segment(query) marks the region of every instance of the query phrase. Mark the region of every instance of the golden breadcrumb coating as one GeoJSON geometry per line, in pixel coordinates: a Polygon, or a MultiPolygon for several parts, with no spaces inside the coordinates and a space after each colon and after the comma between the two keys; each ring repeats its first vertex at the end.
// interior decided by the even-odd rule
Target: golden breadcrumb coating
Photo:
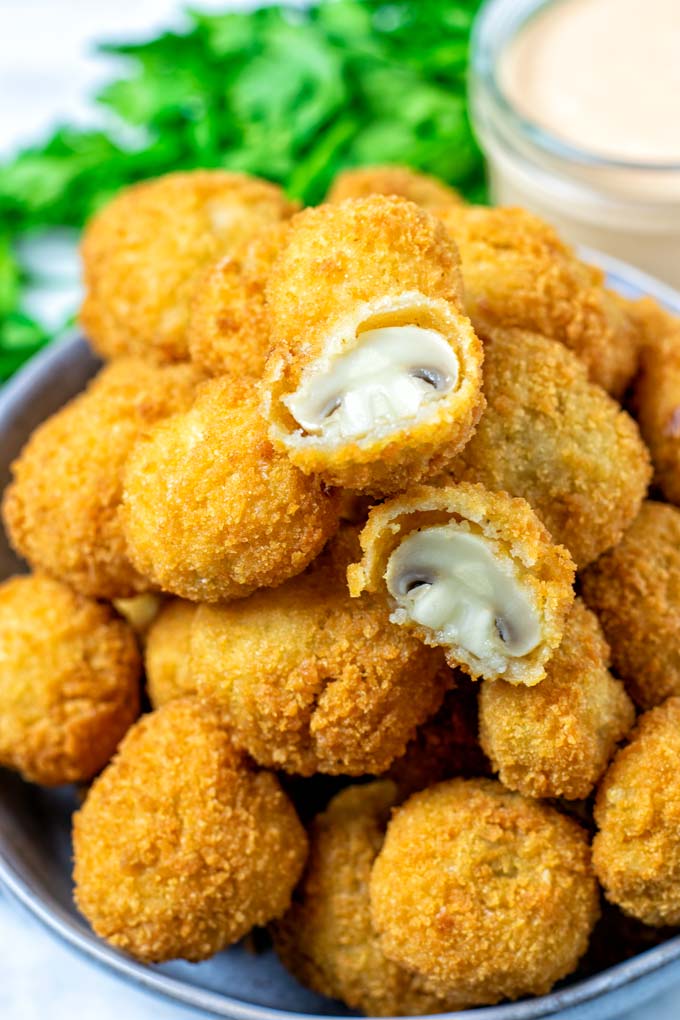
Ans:
{"type": "Polygon", "coordinates": [[[246,237],[233,247],[231,251],[210,268],[196,286],[188,323],[188,342],[191,359],[209,374],[220,375],[226,372],[248,375],[258,378],[262,376],[270,346],[270,323],[265,298],[266,284],[275,261],[284,245],[288,229],[286,221],[265,227],[252,237],[246,237]]]}
{"type": "Polygon", "coordinates": [[[511,498],[506,492],[489,492],[482,485],[463,484],[441,488],[418,486],[372,509],[360,537],[363,559],[347,569],[350,593],[356,597],[363,591],[378,593],[393,609],[390,619],[411,631],[427,644],[444,648],[450,666],[459,667],[473,678],[502,676],[512,683],[537,684],[545,675],[545,665],[561,641],[566,617],[573,602],[574,565],[567,551],[553,544],[547,531],[524,500],[511,498]],[[511,566],[516,581],[522,587],[539,622],[540,632],[538,642],[527,653],[516,657],[509,651],[499,662],[483,659],[442,630],[434,630],[420,624],[389,594],[385,577],[391,555],[411,534],[446,524],[464,524],[469,533],[487,543],[497,563],[503,561],[511,566]]]}
{"type": "Polygon", "coordinates": [[[274,587],[302,570],[313,560],[339,525],[339,494],[327,491],[317,477],[305,475],[272,447],[250,382],[226,376],[206,382],[191,410],[162,424],[135,448],[127,467],[121,515],[132,561],[160,589],[193,601],[216,601],[244,597],[261,587],[274,587]]]}
{"type": "Polygon", "coordinates": [[[126,598],[113,599],[114,608],[126,620],[143,645],[149,629],[160,612],[164,603],[163,596],[153,591],[126,598]]]}
{"type": "Polygon", "coordinates": [[[459,205],[464,203],[461,196],[452,188],[436,177],[398,165],[379,165],[345,170],[337,175],[327,196],[327,202],[338,203],[348,199],[364,198],[376,194],[401,197],[429,210],[435,210],[450,204],[459,205]]]}
{"type": "Polygon", "coordinates": [[[415,736],[409,743],[404,754],[394,761],[385,775],[397,785],[401,800],[428,786],[456,776],[472,777],[491,774],[491,767],[479,744],[478,729],[477,695],[475,685],[461,673],[455,675],[456,686],[448,692],[438,712],[419,727],[415,736]]]}
{"type": "Polygon", "coordinates": [[[573,971],[587,947],[589,934],[599,914],[597,885],[592,873],[587,836],[578,824],[547,806],[503,789],[500,783],[484,779],[454,779],[414,795],[394,813],[372,872],[370,884],[371,916],[386,957],[428,978],[430,988],[463,1007],[547,993],[556,981],[573,971]]]}
{"type": "Polygon", "coordinates": [[[317,772],[354,775],[383,772],[404,749],[420,724],[438,709],[451,678],[440,651],[426,648],[415,636],[390,624],[384,602],[367,595],[358,600],[350,598],[340,571],[330,556],[277,589],[257,592],[246,600],[227,605],[199,607],[192,625],[191,670],[199,695],[220,707],[234,738],[259,764],[307,776],[317,772]]]}
{"type": "Polygon", "coordinates": [[[169,701],[196,693],[196,686],[191,673],[190,651],[192,622],[197,608],[195,603],[173,598],[167,602],[149,629],[145,645],[144,658],[148,697],[153,708],[157,708],[169,701]]]}
{"type": "Polygon", "coordinates": [[[140,960],[154,963],[179,957],[196,962],[210,957],[250,931],[282,914],[289,906],[291,893],[303,869],[307,850],[306,836],[291,804],[273,775],[256,769],[233,744],[214,713],[193,698],[175,700],[143,718],[130,730],[115,759],[94,783],[83,806],[74,817],[75,902],[100,937],[140,960]]]}
{"type": "Polygon", "coordinates": [[[552,227],[526,210],[508,207],[491,208],[449,204],[437,212],[460,250],[467,309],[474,322],[479,319],[491,324],[535,331],[560,342],[572,350],[586,366],[589,378],[619,398],[635,373],[637,359],[637,332],[622,303],[604,287],[604,275],[600,270],[579,261],[571,248],[562,241],[552,227]]]}
{"type": "Polygon", "coordinates": [[[81,596],[59,582],[38,574],[11,578],[0,586],[0,765],[18,770],[25,779],[50,787],[89,779],[109,761],[122,737],[139,712],[140,659],[133,633],[107,606],[81,596]]]}
{"type": "Polygon", "coordinates": [[[267,289],[273,347],[266,368],[263,393],[272,441],[306,472],[319,472],[330,483],[377,496],[394,492],[444,466],[468,439],[483,408],[481,385],[482,346],[462,308],[461,285],[457,254],[439,220],[405,199],[375,196],[302,211],[291,220],[288,243],[275,264],[267,289]],[[435,331],[457,361],[457,376],[438,398],[422,405],[415,415],[377,420],[368,431],[332,436],[304,431],[285,403],[312,380],[330,379],[344,355],[362,348],[356,337],[363,332],[407,325],[435,331]]]}
{"type": "Polygon", "coordinates": [[[643,337],[640,353],[640,372],[634,383],[631,405],[643,437],[649,448],[654,468],[654,480],[668,502],[680,505],[680,318],[669,315],[651,299],[646,298],[631,306],[631,315],[640,325],[643,337]]]}
{"type": "Polygon", "coordinates": [[[479,703],[480,737],[482,745],[504,785],[531,797],[579,799],[587,797],[604,771],[617,746],[631,729],[635,719],[634,708],[621,682],[613,678],[608,670],[610,652],[596,617],[577,598],[567,619],[562,642],[547,665],[545,679],[533,689],[511,685],[502,680],[486,681],[482,684],[479,703]]]}
{"type": "Polygon", "coordinates": [[[185,365],[159,368],[136,359],[122,359],[100,371],[87,390],[38,427],[11,468],[15,479],[6,491],[2,510],[11,544],[35,569],[45,570],[87,596],[98,598],[128,597],[153,587],[150,581],[132,566],[118,515],[122,492],[122,477],[125,464],[137,441],[157,422],[191,405],[199,377],[193,366],[185,365]]]}
{"type": "Polygon", "coordinates": [[[310,854],[302,881],[294,895],[292,906],[282,919],[272,925],[274,945],[281,960],[300,982],[320,994],[344,1001],[350,1008],[359,1009],[368,1016],[413,1015],[442,1012],[447,1008],[445,1000],[428,991],[419,976],[386,959],[371,921],[368,891],[371,869],[382,845],[391,809],[397,798],[396,788],[390,781],[347,788],[334,797],[325,811],[314,819],[310,832],[310,854]]]}
{"type": "Polygon", "coordinates": [[[207,266],[265,226],[288,218],[297,206],[286,199],[279,187],[259,179],[219,170],[196,170],[170,174],[125,188],[89,222],[84,234],[82,257],[86,293],[80,317],[86,336],[104,359],[132,355],[160,362],[182,361],[188,358],[186,334],[190,303],[198,280],[207,266]]]}
{"type": "Polygon", "coordinates": [[[669,695],[680,695],[680,659],[678,655],[678,637],[680,633],[680,510],[665,504],[647,501],[618,546],[606,553],[581,576],[583,599],[598,616],[611,650],[614,670],[625,682],[628,692],[637,704],[644,709],[658,705],[669,695]]]}
{"type": "Polygon", "coordinates": [[[449,470],[449,477],[481,483],[526,499],[551,533],[554,541],[567,547],[579,568],[584,567],[617,542],[638,512],[651,477],[650,458],[634,421],[598,387],[588,382],[581,362],[561,345],[540,335],[511,330],[493,330],[485,334],[484,388],[488,406],[473,437],[449,470]]]}
{"type": "Polygon", "coordinates": [[[608,899],[627,913],[650,925],[680,925],[680,789],[680,697],[674,697],[641,716],[629,744],[617,754],[600,787],[595,806],[595,817],[599,830],[593,845],[593,860],[596,872],[608,899]]]}

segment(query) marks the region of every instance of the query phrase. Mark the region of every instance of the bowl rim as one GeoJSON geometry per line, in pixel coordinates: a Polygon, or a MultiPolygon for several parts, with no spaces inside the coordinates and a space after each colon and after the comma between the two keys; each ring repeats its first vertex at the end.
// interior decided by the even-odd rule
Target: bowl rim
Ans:
{"type": "MultiPolygon", "coordinates": [[[[9,845],[0,835],[0,884],[53,934],[82,955],[146,990],[217,1016],[243,1020],[346,1020],[347,1014],[338,1015],[306,1013],[253,1004],[226,994],[202,988],[135,961],[109,946],[92,933],[80,929],[64,908],[53,899],[38,896],[12,862],[9,845]]],[[[553,1016],[563,1010],[583,1005],[640,979],[650,976],[680,959],[680,934],[665,942],[573,984],[536,998],[461,1011],[436,1014],[411,1020],[464,1020],[470,1016],[478,1020],[533,1020],[553,1016]]],[[[35,381],[42,378],[46,369],[57,368],[82,341],[81,335],[74,330],[30,359],[0,391],[0,404],[7,415],[19,409],[35,381]]],[[[609,284],[651,296],[676,314],[680,314],[680,293],[627,263],[589,248],[579,247],[579,255],[606,272],[609,284]]]]}

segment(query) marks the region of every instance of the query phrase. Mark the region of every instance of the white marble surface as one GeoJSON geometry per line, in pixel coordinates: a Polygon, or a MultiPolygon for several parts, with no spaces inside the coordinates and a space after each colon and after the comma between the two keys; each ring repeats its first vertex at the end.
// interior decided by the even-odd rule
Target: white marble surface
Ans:
{"type": "MultiPolygon", "coordinates": [[[[36,140],[56,121],[67,118],[87,122],[92,114],[86,98],[109,74],[106,64],[92,53],[92,42],[99,38],[142,36],[162,25],[181,23],[180,5],[169,0],[0,0],[0,159],[18,145],[36,140]]],[[[0,1020],[71,1020],[87,1016],[100,1020],[201,1020],[205,1014],[183,1008],[145,993],[96,967],[53,938],[35,919],[0,891],[0,1020]]],[[[680,1016],[680,990],[630,1014],[626,1020],[675,1020],[680,1016]]],[[[225,9],[229,0],[196,0],[196,7],[225,9]]]]}

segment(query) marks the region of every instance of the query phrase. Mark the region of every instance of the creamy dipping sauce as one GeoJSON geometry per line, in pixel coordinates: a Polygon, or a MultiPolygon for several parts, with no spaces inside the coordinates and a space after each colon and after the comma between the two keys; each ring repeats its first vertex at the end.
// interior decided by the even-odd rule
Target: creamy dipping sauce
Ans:
{"type": "Polygon", "coordinates": [[[521,29],[504,54],[500,71],[501,86],[515,108],[523,115],[570,144],[606,158],[628,162],[680,164],[680,1],[672,0],[561,0],[536,15],[521,29]]]}
{"type": "Polygon", "coordinates": [[[680,289],[680,0],[519,0],[491,0],[478,14],[471,61],[470,101],[476,131],[487,157],[491,196],[496,204],[521,206],[548,220],[571,244],[583,244],[619,258],[680,289]]]}

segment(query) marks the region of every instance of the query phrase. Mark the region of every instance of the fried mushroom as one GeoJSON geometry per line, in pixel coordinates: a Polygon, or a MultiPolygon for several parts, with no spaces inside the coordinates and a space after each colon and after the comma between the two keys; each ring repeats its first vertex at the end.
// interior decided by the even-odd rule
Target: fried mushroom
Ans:
{"type": "Polygon", "coordinates": [[[416,728],[437,710],[452,679],[440,651],[425,647],[415,636],[391,624],[383,601],[367,595],[351,599],[333,553],[327,554],[317,565],[275,589],[257,592],[248,599],[223,605],[199,607],[193,622],[191,641],[191,671],[200,696],[220,709],[236,741],[261,765],[307,776],[316,773],[359,775],[383,772],[404,751],[416,728]]]}
{"type": "Polygon", "coordinates": [[[96,598],[124,598],[148,591],[154,584],[131,563],[119,516],[124,469],[133,448],[155,423],[192,405],[200,375],[189,365],[157,367],[136,359],[122,359],[103,369],[83,393],[38,427],[12,466],[13,479],[4,496],[3,514],[8,536],[14,548],[34,569],[48,572],[83,594],[96,598]]]}
{"type": "Polygon", "coordinates": [[[368,1016],[418,1015],[446,1011],[446,1000],[427,990],[422,978],[385,958],[371,920],[368,891],[371,869],[382,844],[392,808],[397,800],[396,787],[389,780],[347,788],[335,796],[325,811],[314,819],[310,832],[310,854],[306,869],[289,911],[271,927],[276,951],[284,964],[300,982],[320,994],[344,1001],[350,1008],[362,1010],[368,1016]]]}
{"type": "Polygon", "coordinates": [[[604,274],[598,269],[581,262],[548,224],[526,210],[508,207],[455,206],[450,203],[437,212],[459,249],[465,288],[467,310],[474,322],[533,331],[560,342],[575,353],[585,365],[590,379],[619,399],[622,395],[636,370],[638,333],[623,304],[604,287],[604,274]]]}
{"type": "Polygon", "coordinates": [[[595,817],[599,830],[593,843],[593,859],[596,872],[608,899],[628,914],[651,926],[680,925],[680,843],[677,836],[680,826],[680,782],[678,768],[680,752],[680,697],[673,697],[641,716],[629,744],[619,752],[600,786],[595,806],[595,817]]]}
{"type": "Polygon", "coordinates": [[[186,334],[190,306],[197,284],[206,267],[266,226],[287,219],[296,209],[277,186],[254,177],[217,170],[195,170],[173,173],[123,189],[86,227],[82,248],[85,295],[80,317],[85,334],[97,352],[107,359],[131,355],[159,362],[183,361],[189,357],[186,334]]]}
{"type": "Polygon", "coordinates": [[[438,220],[403,199],[376,196],[307,210],[292,219],[288,242],[275,265],[267,290],[273,345],[264,378],[263,397],[272,441],[306,472],[319,472],[327,482],[376,496],[396,491],[438,467],[443,468],[468,439],[483,407],[481,388],[482,347],[462,309],[457,255],[438,220]]]}
{"type": "Polygon", "coordinates": [[[552,543],[547,532],[525,501],[510,498],[505,492],[492,493],[479,486],[464,484],[445,488],[419,486],[374,508],[361,535],[362,561],[348,567],[349,589],[355,597],[363,591],[379,593],[392,608],[391,621],[412,631],[427,644],[444,648],[450,666],[459,666],[472,677],[502,677],[513,683],[537,684],[545,674],[545,664],[561,640],[565,618],[573,600],[574,565],[565,549],[552,543]]]}
{"type": "Polygon", "coordinates": [[[345,170],[337,175],[328,194],[327,201],[331,203],[339,203],[349,199],[365,198],[374,195],[395,196],[404,198],[428,210],[435,210],[450,205],[463,205],[463,200],[458,193],[436,177],[398,165],[378,165],[345,170]]]}
{"type": "Polygon", "coordinates": [[[472,438],[450,468],[442,483],[449,484],[451,479],[476,482],[527,500],[557,542],[567,547],[580,570],[617,543],[638,512],[651,477],[650,457],[634,420],[597,386],[588,382],[582,363],[566,347],[541,335],[517,330],[493,329],[483,333],[485,344],[484,385],[487,407],[472,438]]]}
{"type": "Polygon", "coordinates": [[[339,494],[328,491],[317,477],[304,474],[271,446],[250,381],[224,376],[206,382],[190,411],[163,423],[135,448],[126,469],[121,515],[130,555],[138,570],[164,591],[192,601],[218,601],[244,597],[261,587],[274,587],[305,568],[339,527],[339,494]]]}
{"type": "Polygon", "coordinates": [[[73,822],[75,898],[78,906],[97,934],[115,947],[146,963],[178,958],[194,961],[205,960],[259,926],[284,913],[305,863],[308,840],[294,810],[274,775],[256,769],[234,746],[214,713],[193,698],[175,700],[141,719],[127,735],[115,759],[93,785],[73,822]]]}
{"type": "Polygon", "coordinates": [[[499,783],[484,779],[453,779],[416,794],[394,812],[370,876],[370,899],[372,920],[387,958],[427,979],[429,988],[460,1008],[547,993],[556,981],[573,971],[587,947],[589,935],[599,913],[598,890],[592,870],[587,836],[577,823],[548,806],[504,789],[499,783]]]}
{"type": "Polygon", "coordinates": [[[38,574],[11,578],[0,585],[0,765],[17,770],[26,779],[48,787],[88,780],[108,763],[122,737],[138,715],[141,664],[133,632],[109,607],[79,595],[66,586],[46,576],[38,574]]]}
{"type": "Polygon", "coordinates": [[[580,799],[587,797],[603,773],[618,744],[631,729],[635,718],[634,708],[621,682],[612,677],[608,669],[610,652],[597,619],[577,598],[567,618],[563,638],[546,667],[546,676],[539,685],[531,688],[509,684],[503,680],[483,681],[479,700],[480,740],[503,784],[530,797],[580,799]]]}
{"type": "Polygon", "coordinates": [[[632,698],[641,708],[652,708],[671,695],[680,695],[680,655],[678,649],[680,638],[680,510],[666,504],[647,501],[619,544],[601,557],[580,576],[584,601],[597,614],[612,652],[614,670],[623,679],[632,698]]]}
{"type": "Polygon", "coordinates": [[[191,308],[188,327],[188,343],[192,361],[212,376],[227,373],[240,374],[260,378],[263,373],[270,345],[270,323],[265,297],[266,285],[274,263],[284,245],[288,229],[286,221],[265,227],[252,237],[247,237],[233,247],[232,251],[210,267],[204,278],[197,285],[191,308]]]}

